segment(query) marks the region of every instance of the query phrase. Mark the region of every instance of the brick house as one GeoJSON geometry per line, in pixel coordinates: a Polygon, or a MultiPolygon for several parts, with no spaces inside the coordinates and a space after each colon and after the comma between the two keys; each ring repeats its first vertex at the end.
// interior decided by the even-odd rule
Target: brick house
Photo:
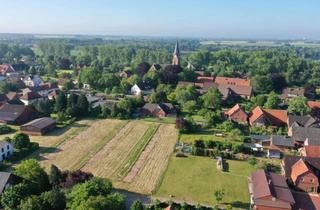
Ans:
{"type": "Polygon", "coordinates": [[[289,189],[285,179],[283,176],[270,172],[266,172],[262,170],[257,171],[252,173],[248,179],[249,183],[249,189],[251,205],[250,209],[259,210],[291,210],[295,203],[295,201],[291,192],[289,189]]]}
{"type": "Polygon", "coordinates": [[[47,133],[52,130],[56,127],[56,121],[48,117],[42,117],[44,118],[39,118],[32,121],[21,126],[20,129],[21,132],[30,135],[41,136],[47,133]]]}
{"type": "Polygon", "coordinates": [[[9,104],[5,104],[0,107],[0,122],[2,123],[11,124],[15,124],[20,125],[25,123],[36,118],[37,114],[37,112],[30,106],[21,105],[9,104]]]}
{"type": "Polygon", "coordinates": [[[285,176],[288,180],[290,182],[298,189],[307,192],[315,193],[318,192],[319,185],[320,167],[320,159],[318,158],[313,158],[294,156],[285,156],[282,161],[282,170],[285,176]]]}
{"type": "Polygon", "coordinates": [[[225,117],[231,120],[236,122],[247,123],[248,121],[248,116],[247,114],[242,107],[238,104],[236,104],[236,105],[224,113],[225,117]]]}
{"type": "Polygon", "coordinates": [[[287,125],[288,115],[286,110],[267,109],[263,109],[259,106],[257,106],[257,107],[253,109],[249,118],[249,122],[251,126],[267,126],[282,127],[286,127],[287,125]]]}
{"type": "Polygon", "coordinates": [[[168,103],[161,103],[157,104],[153,103],[146,103],[141,109],[140,111],[140,115],[143,117],[147,116],[158,117],[160,118],[168,116],[176,116],[176,112],[175,108],[172,104],[168,103]]]}
{"type": "Polygon", "coordinates": [[[249,86],[247,87],[251,86],[251,80],[249,79],[236,78],[226,77],[216,77],[214,81],[217,84],[222,85],[220,84],[228,85],[245,86],[249,86]]]}

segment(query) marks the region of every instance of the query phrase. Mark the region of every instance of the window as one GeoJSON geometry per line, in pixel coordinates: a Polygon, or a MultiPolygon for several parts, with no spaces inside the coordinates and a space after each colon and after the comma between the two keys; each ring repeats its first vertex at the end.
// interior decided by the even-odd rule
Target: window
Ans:
{"type": "Polygon", "coordinates": [[[7,146],[7,150],[11,149],[10,148],[8,144],[7,146]]]}
{"type": "Polygon", "coordinates": [[[314,179],[310,179],[310,182],[313,183],[314,181],[314,179]]]}
{"type": "Polygon", "coordinates": [[[4,152],[4,150],[5,149],[1,148],[1,151],[4,152]]]}

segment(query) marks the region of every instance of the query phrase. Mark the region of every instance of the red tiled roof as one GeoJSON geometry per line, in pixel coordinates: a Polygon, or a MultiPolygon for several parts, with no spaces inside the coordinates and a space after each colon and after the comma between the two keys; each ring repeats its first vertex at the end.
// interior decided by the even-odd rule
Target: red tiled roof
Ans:
{"type": "Polygon", "coordinates": [[[290,207],[290,204],[294,204],[295,202],[286,182],[285,178],[283,176],[272,173],[267,173],[263,170],[259,170],[251,174],[252,194],[255,204],[258,205],[257,203],[265,201],[264,205],[267,206],[277,206],[278,205],[290,207]]]}
{"type": "Polygon", "coordinates": [[[226,112],[225,113],[226,115],[231,116],[232,115],[239,110],[240,110],[244,111],[240,105],[238,104],[237,104],[234,106],[226,112]]]}
{"type": "Polygon", "coordinates": [[[202,76],[198,76],[197,79],[199,81],[212,81],[212,82],[216,79],[214,77],[202,76]]]}
{"type": "Polygon", "coordinates": [[[295,163],[292,167],[291,174],[291,178],[294,183],[298,178],[301,175],[309,171],[310,170],[308,166],[307,167],[306,163],[301,159],[295,163]]]}
{"type": "Polygon", "coordinates": [[[307,104],[311,109],[320,109],[320,102],[316,101],[308,101],[307,104]]]}
{"type": "Polygon", "coordinates": [[[12,72],[15,72],[14,68],[10,65],[8,64],[2,64],[4,65],[0,65],[0,74],[4,75],[4,74],[12,72]]]}
{"type": "Polygon", "coordinates": [[[236,78],[220,77],[216,77],[215,79],[215,83],[220,84],[236,85],[239,86],[251,86],[251,80],[249,79],[236,78]]]}
{"type": "Polygon", "coordinates": [[[255,121],[264,114],[263,109],[259,106],[256,107],[252,110],[251,115],[249,119],[250,123],[253,123],[255,121]]]}
{"type": "Polygon", "coordinates": [[[304,146],[304,148],[305,156],[308,157],[320,158],[320,146],[304,146]]]}
{"type": "Polygon", "coordinates": [[[279,123],[283,124],[287,124],[288,115],[286,110],[265,109],[260,108],[262,107],[257,106],[252,112],[251,116],[250,116],[249,120],[251,124],[264,114],[272,124],[273,123],[277,124],[279,123]]]}
{"type": "Polygon", "coordinates": [[[263,110],[272,117],[276,119],[281,121],[281,122],[285,124],[287,123],[288,115],[286,110],[282,110],[268,109],[263,110]]]}

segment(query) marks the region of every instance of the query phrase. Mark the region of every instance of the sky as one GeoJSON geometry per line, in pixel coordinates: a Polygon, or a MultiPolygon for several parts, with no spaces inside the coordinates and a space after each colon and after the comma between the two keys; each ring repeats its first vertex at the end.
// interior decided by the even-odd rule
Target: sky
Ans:
{"type": "Polygon", "coordinates": [[[320,0],[315,0],[0,0],[0,33],[26,33],[49,34],[77,34],[100,35],[166,36],[181,37],[232,38],[274,38],[278,39],[295,38],[320,39],[320,0]]]}

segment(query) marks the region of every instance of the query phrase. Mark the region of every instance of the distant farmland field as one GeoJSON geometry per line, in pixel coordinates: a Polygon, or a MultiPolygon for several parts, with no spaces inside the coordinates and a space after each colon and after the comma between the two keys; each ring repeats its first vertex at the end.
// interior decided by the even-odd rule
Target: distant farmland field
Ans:
{"type": "Polygon", "coordinates": [[[320,47],[320,42],[316,42],[298,41],[276,41],[270,40],[262,41],[256,40],[258,41],[244,40],[209,40],[207,41],[202,41],[201,44],[204,45],[219,45],[232,46],[255,47],[253,46],[262,47],[277,47],[286,45],[290,45],[300,47],[320,47]]]}

